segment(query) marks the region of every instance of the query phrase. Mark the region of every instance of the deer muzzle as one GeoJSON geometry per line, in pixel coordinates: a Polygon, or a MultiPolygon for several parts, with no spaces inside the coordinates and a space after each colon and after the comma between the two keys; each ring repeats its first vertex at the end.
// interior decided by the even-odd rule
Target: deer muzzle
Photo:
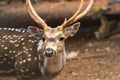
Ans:
{"type": "Polygon", "coordinates": [[[56,55],[56,53],[52,48],[48,48],[45,50],[45,54],[44,55],[48,57],[51,57],[56,55]]]}

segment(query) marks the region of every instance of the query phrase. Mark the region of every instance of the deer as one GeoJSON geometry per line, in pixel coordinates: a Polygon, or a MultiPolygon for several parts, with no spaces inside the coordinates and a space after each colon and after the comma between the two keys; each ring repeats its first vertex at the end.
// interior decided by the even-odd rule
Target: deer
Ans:
{"type": "Polygon", "coordinates": [[[19,80],[50,80],[57,76],[63,69],[66,63],[66,57],[65,44],[65,40],[69,37],[70,37],[74,36],[77,32],[80,26],[80,22],[75,22],[87,15],[91,10],[95,3],[95,0],[91,0],[86,8],[86,9],[81,12],[81,10],[83,6],[83,1],[85,0],[81,0],[80,3],[79,7],[73,16],[68,19],[65,19],[65,20],[61,25],[54,28],[51,27],[47,25],[47,23],[40,17],[39,17],[37,13],[34,9],[32,5],[31,0],[26,0],[26,7],[28,14],[40,27],[30,26],[29,25],[27,29],[17,28],[0,28],[0,74],[4,74],[15,73],[16,79],[19,80]]]}
{"type": "Polygon", "coordinates": [[[106,12],[110,11],[110,9],[106,9],[102,8],[104,9],[101,8],[97,13],[97,14],[100,18],[100,20],[101,24],[99,29],[97,30],[99,31],[94,32],[96,40],[97,39],[103,39],[107,37],[108,36],[113,23],[109,21],[108,20],[106,16],[105,15],[106,12]]]}
{"type": "Polygon", "coordinates": [[[111,36],[120,32],[119,25],[119,23],[117,21],[113,20],[111,21],[107,19],[106,12],[110,11],[112,9],[108,8],[107,9],[105,8],[106,9],[102,8],[97,12],[97,14],[100,18],[101,25],[100,26],[98,30],[99,31],[96,31],[94,32],[95,36],[96,39],[100,40],[101,39],[105,39],[111,36]],[[115,28],[115,26],[116,26],[116,27],[115,28]]]}

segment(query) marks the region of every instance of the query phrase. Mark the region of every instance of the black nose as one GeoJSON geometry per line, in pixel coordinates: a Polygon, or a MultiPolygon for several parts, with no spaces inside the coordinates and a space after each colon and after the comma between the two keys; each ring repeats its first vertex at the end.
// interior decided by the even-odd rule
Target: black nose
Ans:
{"type": "Polygon", "coordinates": [[[45,51],[45,56],[50,57],[54,56],[55,55],[55,51],[53,49],[49,48],[48,47],[45,51]]]}

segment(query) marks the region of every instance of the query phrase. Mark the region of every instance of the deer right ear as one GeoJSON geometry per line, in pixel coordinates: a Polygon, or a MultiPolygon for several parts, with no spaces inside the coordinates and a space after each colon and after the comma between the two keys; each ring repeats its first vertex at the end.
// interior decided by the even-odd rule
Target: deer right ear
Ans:
{"type": "Polygon", "coordinates": [[[67,37],[71,36],[71,37],[75,35],[77,32],[80,26],[80,22],[78,22],[70,26],[65,29],[65,33],[67,37]]]}
{"type": "Polygon", "coordinates": [[[43,30],[33,26],[29,26],[28,29],[28,31],[33,37],[38,38],[42,37],[43,33],[43,30]]]}

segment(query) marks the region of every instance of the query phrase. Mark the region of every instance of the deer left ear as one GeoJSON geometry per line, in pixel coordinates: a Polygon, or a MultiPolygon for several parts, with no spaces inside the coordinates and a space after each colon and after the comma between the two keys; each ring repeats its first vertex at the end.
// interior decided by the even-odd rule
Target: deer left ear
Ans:
{"type": "Polygon", "coordinates": [[[43,33],[42,29],[36,28],[38,27],[30,26],[28,28],[28,32],[34,37],[40,39],[38,38],[42,37],[43,33]]]}
{"type": "Polygon", "coordinates": [[[65,29],[65,34],[67,37],[72,36],[70,37],[74,36],[77,32],[80,26],[80,22],[78,22],[70,26],[65,29]]]}

